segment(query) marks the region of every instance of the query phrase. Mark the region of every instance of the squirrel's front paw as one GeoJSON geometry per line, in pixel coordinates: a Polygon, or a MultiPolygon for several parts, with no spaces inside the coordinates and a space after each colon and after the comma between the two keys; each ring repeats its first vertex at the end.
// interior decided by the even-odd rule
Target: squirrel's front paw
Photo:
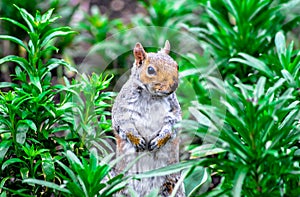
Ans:
{"type": "Polygon", "coordinates": [[[130,134],[129,132],[126,136],[127,138],[134,147],[135,147],[137,151],[142,151],[146,149],[146,143],[145,139],[141,136],[139,135],[135,135],[130,132],[130,134]]]}
{"type": "Polygon", "coordinates": [[[171,135],[170,134],[160,135],[158,134],[156,137],[151,140],[150,141],[148,147],[149,151],[153,151],[157,150],[167,143],[168,141],[171,137],[171,135]]]}

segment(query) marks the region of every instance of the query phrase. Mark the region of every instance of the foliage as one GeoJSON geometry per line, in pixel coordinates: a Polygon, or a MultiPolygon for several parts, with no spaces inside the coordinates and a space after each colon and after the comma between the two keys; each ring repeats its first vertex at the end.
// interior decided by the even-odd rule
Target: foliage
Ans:
{"type": "MultiPolygon", "coordinates": [[[[34,0],[29,2],[18,0],[10,1],[4,0],[0,2],[0,13],[1,17],[6,18],[14,18],[14,20],[26,26],[26,22],[22,18],[21,13],[15,12],[14,4],[25,9],[29,14],[34,15],[37,9],[41,11],[41,12],[45,12],[46,10],[53,9],[52,12],[54,13],[58,13],[63,16],[63,19],[58,22],[49,24],[53,28],[58,26],[58,24],[62,26],[69,25],[74,14],[77,9],[79,4],[72,6],[73,7],[68,6],[69,0],[60,0],[62,1],[53,0],[46,2],[41,2],[34,0]]],[[[26,31],[18,26],[16,26],[10,23],[2,22],[1,24],[3,28],[1,33],[3,33],[14,36],[20,39],[24,39],[28,36],[26,31]]],[[[60,40],[57,44],[61,51],[71,42],[72,34],[69,35],[65,35],[64,41],[60,40]]]]}
{"type": "Polygon", "coordinates": [[[300,151],[297,145],[300,133],[299,130],[299,101],[296,101],[293,95],[293,88],[289,88],[281,92],[281,86],[285,81],[281,77],[272,87],[266,88],[266,77],[261,77],[258,81],[257,85],[251,86],[244,84],[236,77],[237,85],[232,85],[228,84],[227,100],[222,103],[227,107],[228,112],[224,118],[225,124],[218,139],[220,147],[226,151],[226,153],[221,154],[216,158],[209,158],[204,160],[201,164],[209,167],[215,172],[221,173],[224,178],[218,190],[224,191],[229,194],[230,192],[235,196],[246,196],[269,195],[281,196],[288,194],[294,196],[299,193],[298,188],[300,168],[298,164],[296,151],[300,151]]]}
{"type": "MultiPolygon", "coordinates": [[[[11,194],[21,195],[24,196],[44,193],[49,195],[56,191],[50,188],[44,188],[37,184],[26,184],[22,179],[32,178],[53,182],[57,181],[61,183],[67,172],[59,173],[58,167],[55,167],[55,161],[58,160],[64,161],[65,156],[62,156],[62,152],[69,149],[81,154],[84,156],[86,151],[82,146],[81,136],[77,132],[80,127],[76,127],[74,117],[79,114],[87,120],[81,127],[89,128],[90,121],[94,121],[99,118],[99,126],[104,130],[109,128],[106,118],[106,108],[110,105],[104,105],[105,100],[110,100],[111,94],[102,92],[109,84],[110,79],[100,77],[95,74],[89,80],[86,76],[81,82],[70,83],[65,77],[65,85],[60,84],[52,85],[52,80],[51,71],[57,67],[62,66],[73,72],[77,72],[70,64],[61,59],[53,58],[48,58],[48,52],[59,50],[51,44],[53,39],[76,33],[68,27],[49,28],[49,25],[56,21],[60,17],[52,17],[53,8],[42,15],[38,10],[35,17],[28,13],[25,9],[15,6],[18,10],[26,23],[26,26],[10,18],[1,18],[23,29],[28,35],[30,39],[26,42],[9,35],[0,35],[0,39],[8,40],[17,44],[26,51],[26,58],[18,56],[12,55],[7,56],[0,59],[1,64],[12,62],[17,64],[13,77],[14,83],[2,82],[0,88],[10,88],[9,92],[0,92],[0,120],[1,124],[0,128],[1,140],[0,146],[1,182],[1,189],[11,194]],[[81,91],[95,106],[95,113],[86,113],[76,101],[80,100],[81,91]]],[[[88,106],[90,110],[94,106],[88,106]]]]}
{"type": "Polygon", "coordinates": [[[95,147],[104,154],[107,154],[107,151],[113,151],[110,145],[107,141],[111,137],[104,135],[109,131],[111,131],[111,120],[106,118],[112,114],[108,110],[111,106],[112,95],[114,97],[114,93],[105,91],[108,87],[113,76],[108,78],[108,76],[104,77],[101,74],[100,76],[94,73],[89,77],[84,74],[80,77],[80,82],[73,81],[76,83],[76,88],[74,89],[78,94],[82,93],[80,97],[76,96],[73,97],[73,102],[77,104],[76,110],[74,116],[75,120],[77,123],[75,127],[75,133],[79,133],[81,142],[80,149],[85,147],[88,149],[95,147]]]}
{"type": "Polygon", "coordinates": [[[145,18],[139,18],[138,22],[144,25],[148,25],[162,27],[176,28],[177,29],[184,23],[191,22],[195,17],[193,13],[193,11],[197,6],[195,1],[191,1],[187,2],[188,1],[181,0],[174,2],[167,0],[158,1],[156,0],[151,0],[149,1],[139,1],[140,4],[145,8],[148,13],[147,17],[145,18]]]}
{"type": "Polygon", "coordinates": [[[199,136],[210,135],[210,138],[216,141],[215,146],[207,146],[207,143],[200,146],[190,146],[191,152],[193,158],[201,158],[217,154],[216,156],[203,159],[196,165],[207,166],[212,172],[210,173],[216,173],[223,177],[221,184],[216,188],[208,193],[202,194],[214,196],[220,195],[247,196],[269,195],[282,196],[287,195],[292,196],[296,196],[299,191],[298,185],[300,181],[299,176],[300,170],[298,161],[300,129],[299,121],[300,117],[299,110],[299,90],[295,83],[290,82],[299,80],[298,71],[293,69],[300,65],[296,57],[291,60],[292,49],[285,49],[284,38],[279,32],[276,37],[276,46],[278,55],[278,59],[273,60],[278,64],[267,67],[264,62],[256,59],[246,54],[241,54],[246,59],[240,59],[236,58],[232,60],[251,66],[261,72],[263,76],[259,77],[256,84],[244,84],[237,76],[233,76],[225,81],[227,91],[221,98],[221,102],[227,109],[227,114],[221,113],[219,109],[208,106],[204,103],[196,103],[195,106],[199,111],[197,120],[199,125],[197,131],[199,136]],[[287,67],[291,73],[289,78],[282,74],[287,67]],[[219,120],[225,120],[225,125],[218,124],[219,120]],[[219,130],[222,132],[208,132],[210,127],[213,131],[219,130]],[[263,63],[264,67],[260,67],[263,63]]]}
{"type": "MultiPolygon", "coordinates": [[[[17,64],[14,77],[15,83],[8,84],[2,82],[2,86],[10,86],[13,91],[5,92],[1,92],[1,116],[0,120],[3,125],[1,129],[2,140],[1,161],[6,160],[2,163],[1,172],[1,176],[6,183],[6,186],[16,188],[18,184],[21,188],[20,179],[31,177],[40,177],[44,176],[46,180],[53,180],[55,176],[53,158],[57,154],[50,155],[57,145],[55,138],[55,134],[60,131],[66,130],[73,121],[69,118],[72,113],[72,105],[67,101],[71,98],[71,93],[64,85],[51,85],[51,70],[61,65],[75,71],[69,64],[62,60],[54,58],[49,59],[45,58],[47,52],[59,50],[48,43],[55,38],[74,33],[67,27],[60,27],[53,29],[47,29],[48,25],[54,22],[59,17],[51,17],[53,10],[50,10],[42,15],[37,11],[35,18],[25,10],[16,6],[27,25],[25,26],[18,22],[9,18],[1,18],[21,28],[27,33],[30,38],[27,44],[13,36],[7,35],[1,35],[0,38],[11,41],[19,45],[25,49],[28,58],[10,55],[0,59],[0,63],[13,62],[17,64]],[[60,96],[60,102],[56,103],[53,98],[60,96]],[[35,162],[38,157],[40,162],[35,162]],[[6,179],[12,176],[12,180],[6,179]]],[[[31,187],[33,191],[38,189],[31,187]]],[[[23,191],[29,190],[25,188],[23,191]]]]}
{"type": "Polygon", "coordinates": [[[288,87],[293,87],[295,88],[300,87],[300,59],[299,50],[293,50],[293,40],[286,48],[286,44],[284,36],[281,32],[278,32],[275,37],[275,42],[277,54],[273,55],[262,55],[259,59],[244,53],[239,53],[240,58],[233,58],[229,60],[232,62],[238,62],[247,65],[256,69],[263,75],[267,76],[271,80],[277,80],[277,77],[284,78],[287,82],[285,85],[288,87]]]}
{"type": "MultiPolygon", "coordinates": [[[[89,160],[82,158],[80,162],[80,160],[74,153],[70,151],[66,151],[66,156],[70,165],[70,168],[63,163],[58,160],[56,161],[67,174],[69,176],[60,175],[64,179],[64,183],[60,185],[55,184],[52,182],[43,181],[36,179],[26,179],[22,182],[37,184],[43,186],[47,186],[55,190],[62,192],[64,196],[73,196],[77,197],[84,196],[88,197],[101,196],[111,196],[115,193],[124,188],[128,181],[120,174],[106,181],[104,179],[108,176],[112,166],[105,163],[99,163],[99,159],[94,148],[90,153],[89,160]]],[[[111,155],[108,155],[107,158],[103,158],[103,160],[111,159],[111,155]]]]}
{"type": "Polygon", "coordinates": [[[245,53],[252,56],[257,57],[261,54],[268,54],[272,48],[275,35],[278,31],[289,32],[299,21],[299,16],[290,18],[286,18],[283,12],[294,6],[295,2],[287,2],[266,0],[262,1],[250,1],[228,0],[224,0],[220,1],[204,1],[202,5],[206,8],[207,18],[203,27],[199,29],[199,36],[206,44],[206,46],[214,56],[217,64],[222,72],[223,76],[233,72],[241,77],[245,77],[250,70],[240,64],[227,63],[229,59],[238,55],[238,53],[245,53]]]}
{"type": "Polygon", "coordinates": [[[99,8],[95,6],[94,5],[91,9],[91,14],[84,13],[84,16],[85,20],[81,22],[79,22],[78,30],[89,35],[84,35],[80,38],[81,37],[77,38],[82,41],[82,40],[88,43],[93,44],[98,43],[104,40],[112,33],[113,33],[114,28],[119,29],[119,31],[122,30],[123,26],[122,21],[118,19],[111,20],[105,15],[100,13],[99,8]]]}

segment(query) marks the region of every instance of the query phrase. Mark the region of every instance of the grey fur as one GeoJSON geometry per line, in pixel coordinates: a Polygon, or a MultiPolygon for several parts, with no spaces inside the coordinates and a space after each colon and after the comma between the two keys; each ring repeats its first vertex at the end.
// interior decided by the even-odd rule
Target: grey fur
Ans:
{"type": "MultiPolygon", "coordinates": [[[[181,120],[181,110],[178,101],[174,92],[169,95],[161,96],[150,94],[145,85],[140,80],[141,67],[134,65],[131,70],[131,75],[127,82],[123,86],[116,99],[112,111],[112,124],[116,134],[122,141],[117,146],[117,156],[124,156],[116,167],[119,172],[125,169],[127,165],[137,158],[142,152],[147,154],[139,159],[127,173],[132,174],[139,173],[167,166],[179,162],[179,149],[177,131],[173,126],[181,120]],[[137,145],[132,144],[127,137],[130,132],[142,141],[137,145]],[[158,146],[159,140],[167,136],[171,136],[167,143],[160,147],[158,146]]],[[[180,173],[167,176],[160,176],[138,180],[132,180],[129,185],[141,196],[145,196],[150,193],[153,189],[160,188],[160,195],[165,196],[169,195],[164,187],[176,183],[180,176],[180,173]]],[[[178,197],[185,196],[182,185],[176,195],[178,197]]],[[[122,195],[128,195],[126,190],[122,191],[122,195]]]]}

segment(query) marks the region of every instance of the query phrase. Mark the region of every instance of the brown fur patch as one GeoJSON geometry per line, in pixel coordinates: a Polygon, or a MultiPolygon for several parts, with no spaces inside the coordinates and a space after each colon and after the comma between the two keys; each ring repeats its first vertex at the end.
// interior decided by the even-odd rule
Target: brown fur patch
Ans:
{"type": "Polygon", "coordinates": [[[159,139],[157,143],[159,147],[160,147],[167,143],[167,141],[171,138],[170,134],[167,134],[166,136],[161,139],[159,139]]]}
{"type": "Polygon", "coordinates": [[[128,132],[130,133],[126,133],[128,134],[126,135],[129,140],[130,140],[133,145],[137,145],[140,144],[140,138],[139,138],[132,134],[132,132],[128,132]]]}
{"type": "Polygon", "coordinates": [[[178,181],[176,177],[174,177],[171,175],[169,176],[167,176],[165,181],[162,186],[161,191],[162,196],[167,196],[171,195],[174,189],[177,182],[178,181]]]}

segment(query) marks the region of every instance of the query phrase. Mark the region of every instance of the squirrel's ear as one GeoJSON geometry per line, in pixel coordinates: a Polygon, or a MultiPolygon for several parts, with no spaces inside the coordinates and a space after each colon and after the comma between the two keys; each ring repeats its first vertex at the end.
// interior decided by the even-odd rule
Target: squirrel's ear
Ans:
{"type": "Polygon", "coordinates": [[[170,50],[170,44],[168,40],[166,40],[165,45],[163,51],[167,54],[169,54],[170,50]]]}
{"type": "Polygon", "coordinates": [[[142,43],[137,42],[139,43],[136,43],[134,50],[134,54],[136,65],[139,66],[141,65],[143,60],[145,60],[147,55],[142,45],[140,44],[142,43]]]}

